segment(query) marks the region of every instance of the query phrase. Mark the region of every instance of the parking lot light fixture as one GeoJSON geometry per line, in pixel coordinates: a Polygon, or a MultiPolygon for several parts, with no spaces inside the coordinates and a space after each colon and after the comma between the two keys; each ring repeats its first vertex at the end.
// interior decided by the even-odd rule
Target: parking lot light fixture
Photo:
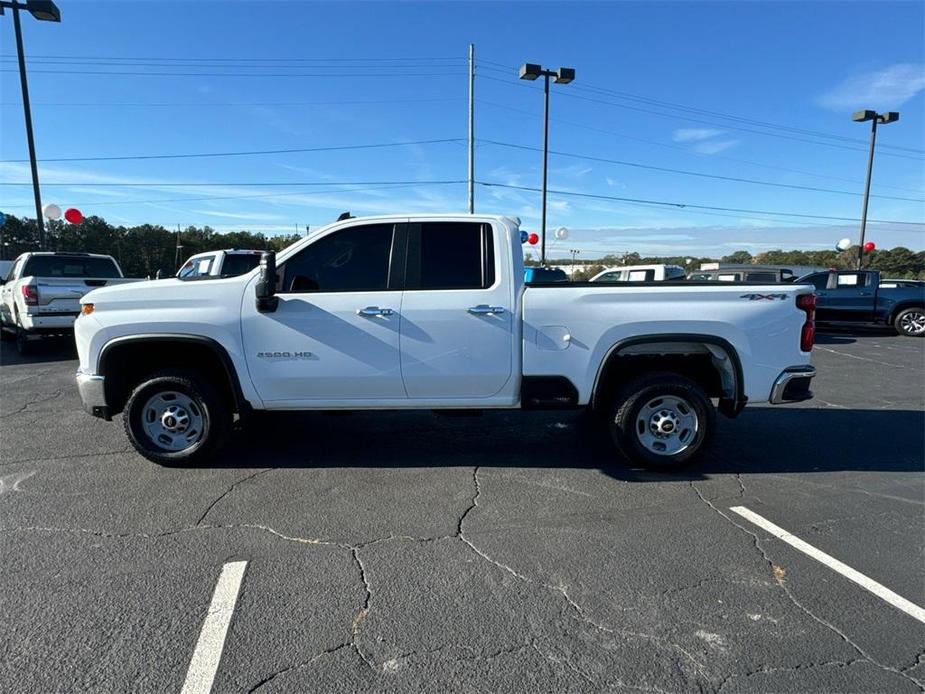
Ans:
{"type": "Polygon", "coordinates": [[[873,110],[866,109],[852,113],[852,121],[861,122],[871,121],[871,132],[865,189],[863,200],[859,247],[857,265],[859,271],[862,267],[864,250],[867,215],[870,191],[877,128],[878,124],[889,124],[899,120],[899,112],[888,112],[880,114],[873,110]]]}
{"type": "Polygon", "coordinates": [[[551,76],[557,84],[567,84],[573,81],[575,77],[575,68],[561,67],[557,70],[545,70],[539,64],[524,63],[519,70],[519,79],[534,81],[540,77],[544,77],[544,115],[543,162],[541,216],[541,249],[540,266],[546,266],[546,227],[548,152],[549,95],[549,80],[551,76]]]}
{"type": "Polygon", "coordinates": [[[20,10],[26,10],[38,21],[60,22],[60,11],[52,0],[29,0],[25,2],[18,2],[14,0],[0,0],[0,15],[4,14],[4,8],[12,10],[22,94],[27,139],[29,152],[36,212],[36,221],[39,234],[39,249],[43,250],[45,246],[45,231],[43,217],[33,130],[25,63],[20,17],[20,10]]]}

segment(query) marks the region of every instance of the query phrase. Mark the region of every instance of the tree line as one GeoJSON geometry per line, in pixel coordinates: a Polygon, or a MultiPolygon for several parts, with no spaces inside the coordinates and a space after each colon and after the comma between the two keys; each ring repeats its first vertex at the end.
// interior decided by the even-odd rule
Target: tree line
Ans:
{"type": "MultiPolygon", "coordinates": [[[[753,255],[744,249],[719,258],[682,256],[659,257],[643,256],[635,252],[590,259],[555,259],[552,264],[564,266],[575,264],[585,266],[571,275],[574,280],[586,280],[608,268],[625,265],[665,264],[682,266],[689,273],[700,269],[701,264],[718,261],[722,263],[793,266],[815,266],[827,268],[850,269],[857,267],[859,247],[853,246],[844,251],[834,251],[770,250],[753,255]]],[[[925,279],[925,251],[916,252],[902,246],[889,249],[878,250],[864,254],[864,267],[879,270],[887,277],[925,279]]],[[[527,265],[537,265],[536,260],[528,259],[527,265]]]]}
{"type": "MultiPolygon", "coordinates": [[[[208,226],[171,230],[159,225],[115,226],[96,216],[90,216],[75,226],[59,220],[47,222],[45,226],[45,249],[50,250],[109,254],[116,258],[127,277],[151,277],[161,268],[172,274],[178,262],[200,252],[230,248],[280,250],[302,238],[297,234],[267,235],[246,231],[220,233],[208,226]],[[178,241],[182,247],[178,255],[176,248],[178,241]]],[[[856,267],[859,247],[854,246],[842,252],[832,251],[770,250],[754,255],[742,249],[718,259],[723,263],[834,267],[844,269],[856,267]]],[[[609,267],[624,265],[657,264],[679,265],[689,272],[700,269],[701,263],[716,262],[717,258],[681,256],[653,257],[632,253],[606,255],[595,259],[555,259],[554,265],[580,264],[586,267],[572,275],[574,279],[587,279],[609,267]]],[[[903,246],[876,251],[864,256],[864,266],[879,270],[887,277],[925,279],[925,251],[915,252],[903,246]]],[[[39,249],[39,235],[35,220],[8,216],[0,229],[0,259],[12,259],[22,253],[39,249]]],[[[537,265],[534,259],[526,259],[527,265],[537,265]]]]}
{"type": "MultiPolygon", "coordinates": [[[[118,226],[110,224],[100,217],[86,217],[80,224],[69,224],[60,220],[47,221],[45,225],[45,250],[109,254],[116,258],[126,277],[151,277],[161,268],[171,275],[177,269],[176,264],[195,254],[206,251],[233,248],[269,250],[280,250],[302,238],[297,233],[271,236],[247,231],[220,233],[208,226],[200,227],[190,226],[180,230],[171,230],[159,225],[118,226]],[[178,254],[176,249],[178,242],[182,247],[178,254]]],[[[0,228],[0,249],[3,259],[12,259],[25,252],[40,250],[39,233],[34,219],[7,216],[5,222],[0,228]]]]}

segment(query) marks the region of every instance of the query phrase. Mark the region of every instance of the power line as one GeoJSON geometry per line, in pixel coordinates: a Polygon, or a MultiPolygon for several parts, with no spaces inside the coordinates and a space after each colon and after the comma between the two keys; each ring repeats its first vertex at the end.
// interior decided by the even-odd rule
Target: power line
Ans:
{"type": "MultiPolygon", "coordinates": [[[[581,95],[568,90],[562,90],[560,94],[566,97],[634,111],[647,113],[663,117],[687,121],[766,136],[857,152],[865,152],[865,149],[844,144],[814,140],[781,133],[764,131],[739,125],[734,125],[669,113],[654,110],[581,95]]],[[[529,85],[502,79],[488,75],[481,75],[481,78],[508,84],[515,84],[526,88],[538,89],[529,85]]],[[[881,152],[883,156],[888,156],[919,160],[921,156],[896,152],[881,152]]]]}
{"type": "MultiPolygon", "coordinates": [[[[131,76],[158,77],[156,76],[177,77],[256,77],[261,78],[276,77],[317,77],[326,78],[330,77],[345,78],[349,77],[370,78],[397,77],[441,77],[468,74],[463,70],[438,72],[409,72],[393,73],[385,72],[373,74],[368,72],[356,73],[250,73],[230,72],[150,72],[114,71],[58,70],[30,69],[29,74],[70,74],[74,75],[131,76]]],[[[0,69],[0,73],[14,73],[19,71],[14,69],[0,69]]]]}
{"type": "MultiPolygon", "coordinates": [[[[307,191],[221,196],[205,196],[174,198],[165,198],[142,200],[97,201],[72,203],[78,207],[92,207],[134,204],[155,204],[173,202],[192,202],[226,200],[260,199],[329,194],[345,192],[354,192],[363,193],[372,191],[389,190],[423,186],[449,185],[466,183],[466,180],[436,180],[434,181],[419,181],[412,183],[391,183],[378,186],[356,186],[347,188],[307,191]]],[[[19,208],[31,208],[33,205],[4,205],[4,209],[19,208]]]]}
{"type": "MultiPolygon", "coordinates": [[[[703,115],[760,127],[785,131],[816,137],[830,139],[865,146],[867,141],[856,138],[755,119],[717,111],[699,108],[673,102],[661,100],[584,83],[574,85],[573,89],[635,102],[651,105],[670,110],[676,110],[697,115],[703,115]]],[[[900,150],[918,154],[925,154],[925,150],[895,145],[883,144],[881,148],[886,148],[900,150]]],[[[510,69],[500,70],[494,67],[488,67],[487,69],[507,74],[513,77],[514,73],[510,69]]]]}
{"type": "MultiPolygon", "coordinates": [[[[234,151],[226,152],[198,153],[151,155],[135,155],[92,157],[74,157],[39,159],[45,162],[109,161],[141,160],[176,159],[226,157],[279,154],[372,149],[457,142],[465,141],[465,138],[444,138],[440,139],[355,145],[306,148],[294,148],[271,150],[234,151]]],[[[12,160],[0,160],[0,163],[19,163],[28,162],[28,159],[16,159],[12,160]]]]}
{"type": "MultiPolygon", "coordinates": [[[[711,206],[696,204],[653,200],[557,190],[548,190],[549,193],[559,195],[651,205],[684,209],[688,208],[752,214],[758,214],[813,219],[858,222],[857,218],[771,211],[715,206],[711,206]]],[[[541,192],[540,188],[515,185],[494,182],[476,181],[479,185],[489,187],[496,187],[534,192],[541,192]]],[[[868,220],[877,223],[925,226],[925,222],[918,222],[894,220],[868,220]]]]}
{"type": "MultiPolygon", "coordinates": [[[[591,161],[595,161],[644,169],[720,180],[816,192],[858,196],[863,194],[857,192],[767,181],[730,176],[718,175],[639,163],[559,151],[549,150],[549,154],[591,161]]],[[[480,142],[498,146],[538,152],[542,152],[542,148],[484,139],[479,139],[480,142]]],[[[919,199],[882,195],[870,195],[874,197],[902,201],[925,203],[924,199],[919,199]]]]}
{"type": "MultiPolygon", "coordinates": [[[[339,105],[364,104],[415,103],[436,102],[464,101],[466,97],[434,97],[425,98],[350,100],[255,102],[39,102],[31,101],[31,106],[86,107],[208,107],[218,106],[251,107],[270,106],[275,107],[294,106],[339,105]]],[[[22,102],[0,102],[0,107],[23,107],[22,102]]]]}
{"type": "MultiPolygon", "coordinates": [[[[817,178],[833,180],[861,185],[863,181],[781,166],[719,154],[706,155],[692,150],[683,146],[640,137],[608,129],[556,117],[550,117],[550,121],[605,134],[611,135],[625,139],[670,149],[684,153],[688,155],[701,157],[708,156],[711,160],[718,159],[779,171],[798,174],[817,178]]],[[[542,114],[482,99],[476,99],[477,103],[528,115],[535,118],[542,118],[542,114]]],[[[921,194],[925,194],[924,190],[874,183],[877,188],[888,188],[921,194]]]]}
{"type": "MultiPolygon", "coordinates": [[[[304,186],[308,187],[325,186],[343,186],[347,185],[364,186],[395,185],[409,185],[435,183],[435,181],[366,181],[312,182],[195,182],[91,182],[70,181],[72,182],[43,182],[42,186],[109,187],[154,187],[158,188],[171,187],[223,187],[250,186],[257,187],[280,186],[304,186]]],[[[31,186],[32,182],[0,182],[0,186],[31,186]]],[[[458,181],[439,181],[443,183],[456,182],[458,181]]]]}
{"type": "MultiPolygon", "coordinates": [[[[460,56],[426,56],[382,57],[373,56],[365,57],[314,57],[310,58],[298,57],[277,57],[271,58],[263,56],[259,57],[168,57],[87,56],[63,55],[45,55],[31,54],[30,58],[77,60],[145,61],[150,60],[223,62],[244,60],[258,62],[343,62],[422,61],[442,61],[465,60],[460,56]]],[[[1,58],[17,58],[16,54],[0,54],[1,58]]]]}

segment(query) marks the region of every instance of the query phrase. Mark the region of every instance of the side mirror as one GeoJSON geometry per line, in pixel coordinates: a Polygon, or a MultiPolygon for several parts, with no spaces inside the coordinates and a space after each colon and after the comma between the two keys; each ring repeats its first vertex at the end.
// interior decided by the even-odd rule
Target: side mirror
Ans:
{"type": "Polygon", "coordinates": [[[256,307],[259,312],[274,312],[278,305],[278,298],[275,294],[277,281],[275,252],[271,251],[262,254],[259,266],[259,277],[255,287],[256,307]]]}
{"type": "Polygon", "coordinates": [[[160,267],[155,274],[155,280],[165,279],[169,276],[166,270],[160,267]]]}

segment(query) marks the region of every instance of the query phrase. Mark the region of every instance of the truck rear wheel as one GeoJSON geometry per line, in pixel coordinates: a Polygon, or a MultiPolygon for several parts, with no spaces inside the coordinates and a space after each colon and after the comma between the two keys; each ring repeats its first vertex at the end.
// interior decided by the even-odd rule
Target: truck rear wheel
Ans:
{"type": "Polygon", "coordinates": [[[206,461],[222,447],[231,431],[232,412],[218,391],[209,383],[193,372],[182,370],[166,370],[153,374],[135,388],[125,406],[123,417],[125,431],[134,448],[148,460],[166,466],[195,465],[206,461]]]}
{"type": "Polygon", "coordinates": [[[654,470],[671,471],[691,464],[707,446],[712,436],[715,420],[715,410],[703,389],[692,380],[669,372],[657,372],[644,375],[632,381],[620,390],[613,402],[609,424],[611,437],[618,450],[632,462],[654,470]]]}
{"type": "Polygon", "coordinates": [[[898,313],[894,321],[894,326],[898,333],[905,336],[920,337],[925,337],[925,309],[918,307],[912,307],[904,310],[898,313]]]}

